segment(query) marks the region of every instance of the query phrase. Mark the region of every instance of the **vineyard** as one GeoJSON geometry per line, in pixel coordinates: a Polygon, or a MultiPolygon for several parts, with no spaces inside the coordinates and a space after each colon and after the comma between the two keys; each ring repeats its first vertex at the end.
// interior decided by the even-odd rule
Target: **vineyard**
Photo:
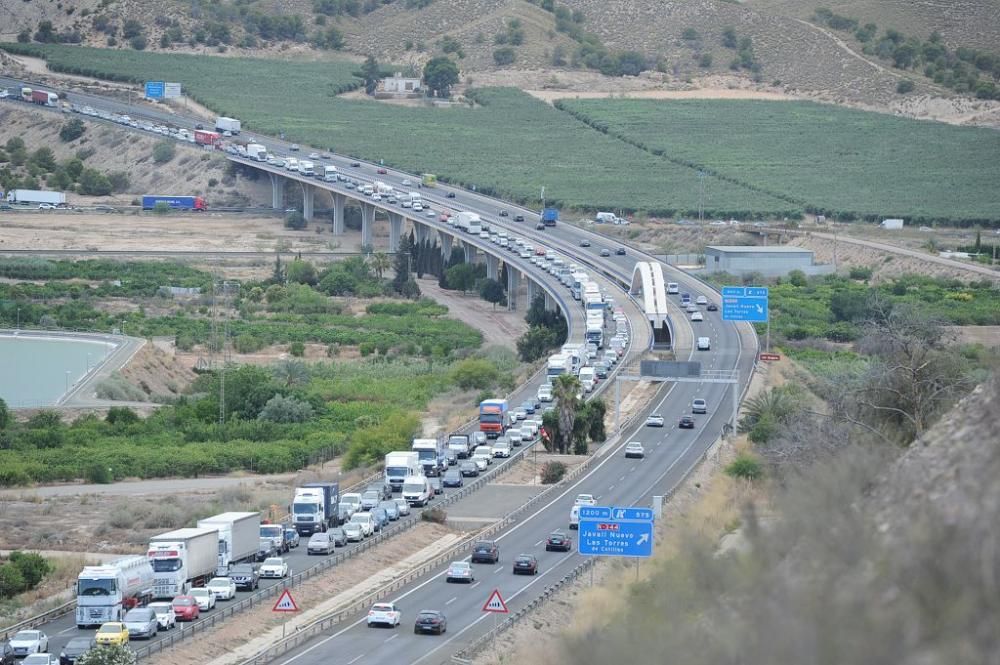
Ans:
{"type": "Polygon", "coordinates": [[[720,177],[782,198],[810,210],[847,219],[858,218],[902,217],[914,222],[949,221],[968,224],[1000,221],[1000,160],[1000,133],[992,130],[952,126],[805,102],[740,101],[564,100],[558,106],[594,128],[679,165],[702,167],[720,177]]]}

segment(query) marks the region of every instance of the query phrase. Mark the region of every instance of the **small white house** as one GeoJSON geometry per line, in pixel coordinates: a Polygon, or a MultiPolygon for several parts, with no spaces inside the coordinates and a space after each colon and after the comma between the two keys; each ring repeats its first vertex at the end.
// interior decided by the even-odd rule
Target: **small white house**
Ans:
{"type": "Polygon", "coordinates": [[[902,230],[904,223],[904,219],[885,219],[881,222],[880,226],[885,229],[896,230],[902,230]]]}
{"type": "Polygon", "coordinates": [[[398,71],[394,76],[383,79],[380,83],[380,91],[391,94],[406,94],[419,93],[421,90],[421,82],[420,78],[405,77],[398,71]]]}

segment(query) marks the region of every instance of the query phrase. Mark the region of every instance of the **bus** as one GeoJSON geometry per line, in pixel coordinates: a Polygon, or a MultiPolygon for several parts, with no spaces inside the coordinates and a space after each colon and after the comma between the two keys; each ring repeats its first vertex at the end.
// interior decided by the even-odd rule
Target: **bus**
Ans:
{"type": "Polygon", "coordinates": [[[427,187],[435,187],[437,183],[437,177],[433,174],[426,173],[421,175],[421,180],[422,186],[427,187]]]}

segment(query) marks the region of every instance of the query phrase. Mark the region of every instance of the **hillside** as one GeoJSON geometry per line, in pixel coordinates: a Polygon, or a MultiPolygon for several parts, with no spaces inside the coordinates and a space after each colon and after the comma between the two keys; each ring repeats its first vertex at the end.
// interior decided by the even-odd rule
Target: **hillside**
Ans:
{"type": "MultiPolygon", "coordinates": [[[[791,0],[751,0],[745,4],[716,0],[693,0],[688,2],[573,0],[552,4],[549,0],[215,0],[81,0],[71,3],[13,2],[0,5],[0,40],[60,41],[94,46],[266,57],[324,58],[324,53],[339,51],[358,58],[371,54],[398,69],[417,71],[432,57],[446,54],[457,60],[465,82],[481,82],[527,88],[566,86],[568,80],[595,90],[664,89],[743,86],[778,89],[790,94],[842,103],[870,105],[914,115],[926,112],[926,96],[956,97],[954,93],[917,70],[897,71],[890,62],[865,55],[851,37],[812,23],[815,5],[791,0]],[[916,87],[905,98],[895,91],[900,79],[912,78],[916,87]],[[640,76],[620,76],[644,68],[640,76]],[[621,58],[634,51],[639,59],[621,58]],[[589,73],[582,81],[576,73],[589,73]]],[[[981,48],[995,53],[1000,39],[1000,0],[951,2],[946,13],[928,1],[887,3],[870,0],[842,0],[831,7],[841,14],[924,40],[936,30],[949,48],[981,48]]]]}

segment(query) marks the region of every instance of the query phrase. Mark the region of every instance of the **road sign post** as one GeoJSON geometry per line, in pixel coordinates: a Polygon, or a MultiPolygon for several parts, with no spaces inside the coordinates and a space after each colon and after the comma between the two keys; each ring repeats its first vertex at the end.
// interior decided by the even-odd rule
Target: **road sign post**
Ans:
{"type": "Polygon", "coordinates": [[[616,556],[636,558],[647,558],[652,555],[653,541],[653,510],[648,508],[625,508],[586,506],[581,506],[579,512],[579,553],[583,555],[616,556]]]}

